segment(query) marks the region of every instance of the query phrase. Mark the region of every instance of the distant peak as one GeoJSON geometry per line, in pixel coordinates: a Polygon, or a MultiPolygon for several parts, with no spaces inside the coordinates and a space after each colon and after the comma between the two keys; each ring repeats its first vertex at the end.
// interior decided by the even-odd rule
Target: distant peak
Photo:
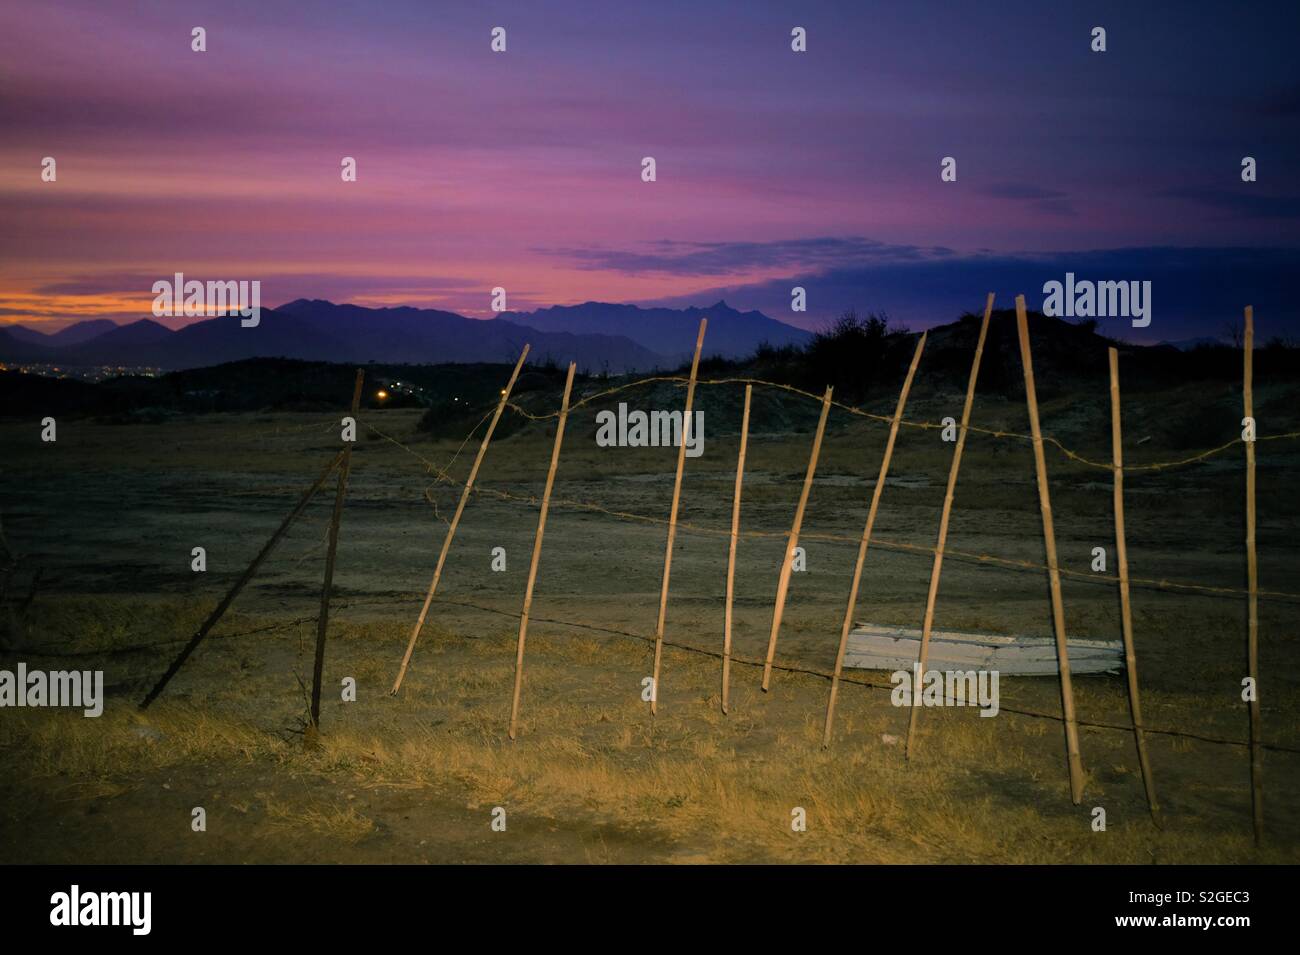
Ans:
{"type": "Polygon", "coordinates": [[[291,309],[297,307],[314,307],[325,306],[336,307],[334,303],[328,300],[322,299],[299,298],[279,306],[278,309],[291,309]]]}

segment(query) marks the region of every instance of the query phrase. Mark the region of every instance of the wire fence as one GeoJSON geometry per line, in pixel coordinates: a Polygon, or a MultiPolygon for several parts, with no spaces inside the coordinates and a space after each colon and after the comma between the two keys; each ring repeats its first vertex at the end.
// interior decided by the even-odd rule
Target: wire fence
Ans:
{"type": "MultiPolygon", "coordinates": [[[[902,419],[902,397],[895,418],[876,414],[831,399],[830,389],[823,397],[784,383],[742,377],[697,380],[695,364],[690,378],[674,375],[642,378],[596,392],[569,404],[569,389],[573,375],[572,365],[560,410],[543,414],[534,413],[509,400],[510,391],[527,355],[526,347],[495,410],[476,422],[445,464],[433,461],[409,444],[364,420],[359,422],[375,436],[391,444],[419,463],[424,473],[434,478],[424,489],[422,497],[433,506],[438,520],[449,525],[438,567],[425,599],[425,607],[417,623],[392,692],[396,694],[429,606],[432,602],[493,614],[520,621],[515,697],[517,707],[525,634],[530,616],[527,597],[522,611],[514,612],[470,601],[453,599],[436,594],[438,578],[462,510],[472,495],[530,507],[540,507],[541,516],[535,541],[529,591],[536,570],[545,512],[549,505],[605,515],[618,520],[669,528],[669,560],[671,556],[672,532],[678,529],[688,532],[731,538],[754,538],[788,539],[793,545],[799,530],[785,532],[739,529],[734,525],[726,528],[676,520],[676,498],[672,516],[668,519],[617,509],[598,502],[550,497],[552,481],[559,455],[564,423],[571,411],[635,388],[656,383],[686,384],[688,388],[687,416],[694,385],[709,386],[745,385],[747,390],[755,386],[774,389],[818,402],[823,406],[812,458],[805,480],[804,496],[811,483],[819,444],[827,413],[831,406],[870,421],[922,430],[953,428],[953,422],[911,421],[902,419]],[[474,478],[502,411],[507,407],[531,421],[557,419],[556,438],[545,493],[540,501],[537,496],[474,485],[474,478]],[[451,470],[468,444],[490,419],[488,427],[469,477],[463,482],[452,475],[451,470]],[[460,502],[450,522],[443,516],[432,491],[442,485],[461,489],[460,502]]],[[[1250,589],[1215,586],[1186,581],[1132,577],[1101,573],[1088,573],[1062,568],[1053,563],[1042,563],[950,548],[943,545],[927,546],[883,538],[871,533],[869,520],[867,530],[860,536],[819,533],[804,534],[804,539],[840,543],[870,544],[888,550],[936,559],[946,557],[1008,570],[1043,572],[1109,585],[1119,584],[1237,599],[1243,597],[1291,602],[1300,601],[1300,593],[1258,590],[1252,578],[1250,589]]],[[[723,660],[724,674],[728,663],[733,662],[740,666],[765,668],[765,690],[767,672],[773,670],[832,681],[832,696],[837,683],[842,682],[873,689],[895,691],[896,685],[841,674],[838,661],[835,673],[813,667],[788,662],[781,663],[774,661],[775,629],[765,661],[731,655],[729,645],[722,651],[664,639],[662,631],[663,603],[667,595],[667,568],[666,564],[660,615],[660,627],[654,636],[631,630],[559,618],[531,617],[536,622],[612,635],[652,644],[656,647],[656,685],[660,647],[666,646],[680,651],[723,660]]],[[[1039,436],[1035,417],[1030,415],[1035,431],[1032,435],[1006,430],[984,428],[968,424],[970,396],[974,393],[974,370],[962,432],[979,433],[999,440],[1008,439],[1035,443],[1036,449],[1049,444],[1068,460],[1083,466],[1111,472],[1118,480],[1124,472],[1161,471],[1200,463],[1248,442],[1243,437],[1180,459],[1127,466],[1093,460],[1053,438],[1039,436]]],[[[161,690],[201,639],[206,636],[264,557],[277,542],[346,453],[340,452],[283,523],[214,613],[196,634],[141,706],[146,706],[161,690]]],[[[1143,727],[1141,732],[1220,745],[1251,748],[1253,763],[1260,749],[1289,754],[1300,753],[1300,748],[1276,743],[1265,743],[1257,736],[1257,724],[1252,714],[1251,738],[1246,740],[1178,729],[1143,727]]],[[[1075,725],[1104,730],[1128,733],[1138,730],[1137,725],[1095,720],[1078,720],[1068,705],[1064,715],[1019,707],[1000,706],[1000,710],[1022,717],[1066,724],[1070,733],[1075,725]]],[[[313,622],[318,625],[317,670],[312,691],[319,691],[319,669],[329,597],[329,571],[320,614],[222,635],[226,639],[269,633],[313,622]]],[[[338,492],[330,532],[326,539],[318,541],[313,533],[310,543],[291,559],[294,567],[315,556],[322,546],[328,546],[327,567],[332,567],[339,518],[346,484],[345,464],[340,472],[338,492]]],[[[122,647],[71,651],[48,651],[32,647],[28,652],[34,655],[75,657],[146,652],[174,645],[180,640],[136,644],[122,647]]],[[[323,424],[312,423],[299,428],[273,429],[266,433],[278,434],[324,430],[323,424]]],[[[1300,431],[1259,437],[1254,441],[1279,441],[1300,438],[1300,431]]],[[[356,417],[362,377],[359,369],[352,413],[356,417]]],[[[1030,373],[1023,326],[1022,349],[1028,386],[1030,373]]],[[[1038,449],[1038,465],[1041,497],[1044,475],[1041,454],[1038,449]]],[[[703,322],[696,350],[697,363],[704,332],[703,322]]],[[[367,601],[353,600],[339,603],[340,608],[367,601]]],[[[1064,691],[1067,672],[1063,662],[1061,669],[1064,691]]],[[[514,738],[514,715],[512,711],[510,737],[514,738]]],[[[683,459],[679,453],[678,478],[679,483],[683,459]]],[[[1065,639],[1063,633],[1058,633],[1058,647],[1065,639]]],[[[1054,552],[1049,547],[1049,561],[1055,561],[1054,552]]],[[[1249,393],[1249,363],[1247,369],[1247,397],[1249,393]]],[[[683,433],[681,453],[685,451],[685,437],[683,433]]],[[[828,716],[827,741],[831,731],[828,716]]],[[[390,604],[394,597],[381,598],[390,604]]],[[[1030,393],[1031,413],[1035,407],[1030,393]]],[[[1256,804],[1257,827],[1260,818],[1256,804]]],[[[312,726],[317,723],[313,710],[312,726]]],[[[1112,377],[1112,395],[1116,385],[1112,377]]],[[[1255,780],[1256,799],[1259,785],[1255,780]]],[[[1154,813],[1154,799],[1149,792],[1154,813]]],[[[932,576],[932,589],[937,578],[932,576]]]]}
{"type": "MultiPolygon", "coordinates": [[[[38,647],[16,648],[14,652],[30,657],[78,659],[126,655],[173,649],[186,641],[185,637],[104,648],[66,650],[38,647]]],[[[656,639],[654,635],[620,628],[555,617],[529,615],[533,622],[626,638],[653,645],[656,639]]],[[[317,622],[319,615],[313,614],[258,627],[230,632],[213,631],[208,639],[230,640],[274,633],[317,622]]],[[[1143,725],[1144,732],[1214,744],[1249,748],[1249,740],[1143,725]]],[[[521,613],[470,601],[438,595],[432,599],[436,604],[473,610],[515,620],[521,619],[521,613]]],[[[835,674],[822,669],[795,664],[774,662],[772,668],[780,672],[810,676],[830,681],[835,674]]],[[[1065,719],[1061,715],[999,703],[999,711],[1024,717],[1062,723],[1065,719]]],[[[684,652],[716,659],[723,658],[723,652],[666,639],[663,645],[684,652]]],[[[871,689],[893,692],[895,685],[840,674],[839,682],[871,689]]],[[[1133,726],[1105,721],[1078,719],[1078,725],[1130,734],[1133,726]]],[[[1277,753],[1300,754],[1300,747],[1265,742],[1262,748],[1277,753]]],[[[762,670],[766,662],[732,654],[731,663],[762,670]]],[[[356,598],[334,605],[341,610],[359,607],[375,601],[356,598]]],[[[391,604],[394,598],[384,596],[382,603],[391,604]]],[[[410,594],[411,599],[418,599],[418,595],[410,594]]]]}
{"type": "MultiPolygon", "coordinates": [[[[1125,466],[1121,469],[1126,472],[1159,471],[1201,462],[1245,443],[1241,437],[1185,458],[1168,461],[1125,466]]],[[[686,384],[690,379],[680,376],[652,376],[625,383],[587,396],[571,404],[569,412],[632,388],[660,382],[686,384]]],[[[697,379],[696,386],[745,384],[772,388],[821,402],[821,396],[788,384],[747,377],[697,379]]],[[[1045,436],[1043,442],[1054,447],[1067,459],[1086,466],[1111,472],[1115,470],[1113,463],[1093,460],[1071,449],[1056,438],[1045,436]]],[[[1033,435],[1013,431],[985,428],[968,424],[966,431],[1000,439],[1008,438],[1029,442],[1033,441],[1033,435]]],[[[855,416],[885,424],[892,423],[892,417],[869,412],[858,407],[831,399],[830,406],[855,416]]],[[[923,430],[940,430],[952,426],[941,422],[900,419],[900,426],[923,430]]],[[[559,411],[541,414],[533,413],[513,402],[507,402],[507,407],[529,420],[539,421],[558,417],[559,411]]],[[[1300,430],[1287,433],[1256,437],[1255,442],[1295,439],[1300,437],[1300,430]]]]}
{"type": "MultiPolygon", "coordinates": [[[[1048,564],[947,547],[943,549],[884,538],[873,533],[868,540],[869,545],[893,551],[931,557],[940,552],[947,558],[1018,571],[1050,571],[1048,564]]],[[[465,483],[450,474],[450,467],[489,415],[470,431],[451,460],[442,466],[399,439],[366,421],[361,422],[366,429],[419,461],[436,479],[435,483],[464,489],[465,483]]],[[[1249,589],[1226,587],[1166,579],[1129,576],[1129,584],[1142,588],[1232,598],[1249,596],[1249,589]]],[[[624,521],[667,526],[666,518],[610,508],[597,502],[551,497],[551,506],[602,514],[624,521]]],[[[1173,461],[1125,467],[1124,470],[1161,470],[1198,463],[1243,443],[1241,438],[1189,457],[1173,461]]],[[[633,387],[656,382],[687,382],[680,376],[656,376],[627,383],[587,396],[570,405],[570,411],[633,387]]],[[[539,497],[475,485],[471,489],[472,494],[527,506],[539,506],[539,497]]],[[[750,384],[780,389],[821,402],[823,397],[784,384],[748,378],[701,380],[698,384],[750,384]]],[[[1087,572],[1057,567],[1062,576],[1098,584],[1119,584],[1119,575],[1097,572],[1087,572]]],[[[732,529],[677,520],[676,527],[691,533],[729,537],[732,529]]],[[[1092,467],[1113,471],[1115,466],[1092,461],[1056,440],[1044,437],[1070,459],[1092,467]]],[[[862,537],[813,532],[803,534],[804,539],[835,543],[858,544],[862,537]]],[[[1256,590],[1258,598],[1275,601],[1300,602],[1300,593],[1275,590],[1256,590]]],[[[751,539],[788,537],[789,531],[738,530],[737,536],[751,539]]],[[[982,429],[971,426],[967,428],[994,437],[1032,441],[1032,436],[1009,431],[982,429]]],[[[893,419],[831,401],[833,405],[870,420],[889,424],[893,419]]],[[[505,405],[535,422],[557,417],[559,413],[534,414],[509,401],[505,405]]],[[[902,420],[900,424],[921,429],[941,429],[949,426],[935,422],[902,420]]],[[[1300,431],[1259,437],[1259,442],[1300,438],[1300,431]]],[[[437,509],[426,488],[425,499],[437,509]]]]}

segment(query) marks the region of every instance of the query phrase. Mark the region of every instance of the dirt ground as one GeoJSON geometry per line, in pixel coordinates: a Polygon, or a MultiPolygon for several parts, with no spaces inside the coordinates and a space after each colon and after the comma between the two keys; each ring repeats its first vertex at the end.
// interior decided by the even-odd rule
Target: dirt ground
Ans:
{"type": "MultiPolygon", "coordinates": [[[[402,694],[388,693],[459,492],[428,472],[425,459],[465,476],[477,444],[420,439],[414,411],[371,411],[363,420],[411,449],[362,430],[343,517],[325,671],[321,745],[305,749],[302,735],[333,485],[318,497],[214,633],[147,712],[135,705],[338,447],[337,415],[210,415],[156,425],[60,421],[57,443],[43,445],[34,422],[0,423],[0,520],[21,567],[11,586],[11,641],[0,667],[104,669],[109,698],[98,720],[65,710],[0,709],[0,860],[8,862],[1300,862],[1297,754],[1265,752],[1266,844],[1252,845],[1247,749],[1157,733],[1149,737],[1164,830],[1149,818],[1131,732],[1084,726],[1080,732],[1087,783],[1082,806],[1069,802],[1062,723],[1005,711],[1061,712],[1055,679],[1003,677],[999,717],[953,708],[922,711],[919,754],[909,763],[901,751],[909,711],[892,706],[887,689],[842,687],[832,747],[820,747],[828,684],[817,675],[779,670],[765,695],[755,666],[734,666],[730,715],[720,714],[720,660],[672,646],[665,652],[657,718],[640,699],[653,648],[640,638],[654,633],[676,451],[596,447],[590,408],[571,418],[545,538],[528,642],[519,740],[506,739],[520,606],[538,513],[535,504],[480,495],[469,504],[402,694]],[[206,547],[208,572],[190,572],[192,547],[206,547]],[[192,809],[206,810],[206,832],[191,831],[192,809]],[[506,571],[490,569],[494,547],[506,548],[506,571]],[[806,832],[791,831],[795,807],[806,810],[806,832]],[[1106,831],[1093,831],[1094,807],[1106,809],[1106,831]],[[356,702],[341,700],[346,677],[356,680],[356,702]],[[505,832],[491,828],[494,808],[505,809],[505,832]],[[570,505],[597,501],[622,517],[570,505]]],[[[1245,599],[1135,587],[1135,636],[1146,721],[1153,728],[1244,740],[1245,599]]],[[[878,423],[833,414],[804,526],[807,572],[794,574],[776,659],[792,668],[831,669],[854,559],[887,430],[878,423]]],[[[1129,475],[1126,502],[1132,575],[1232,588],[1245,586],[1241,446],[1195,466],[1129,475]]],[[[756,415],[744,479],[743,531],[737,567],[735,655],[763,658],[780,558],[808,459],[809,429],[773,431],[756,415]]],[[[707,432],[704,456],[687,461],[666,639],[714,653],[721,648],[726,555],[737,437],[707,432]]],[[[1044,558],[1032,453],[1022,440],[971,436],[948,538],[950,549],[1040,563],[1044,558]]],[[[945,562],[936,626],[1049,636],[1047,574],[951,557],[945,562]]],[[[936,430],[902,429],[875,531],[886,542],[933,547],[952,448],[936,430]]],[[[1110,475],[1048,451],[1061,565],[1088,576],[1095,546],[1113,556],[1110,475]]],[[[1259,558],[1262,589],[1299,592],[1295,441],[1259,443],[1259,558]]],[[[1295,602],[1260,602],[1263,727],[1268,744],[1300,748],[1295,602]]],[[[872,545],[855,616],[861,621],[920,626],[932,555],[872,545]]],[[[540,493],[552,441],[542,423],[493,443],[480,485],[524,498],[540,493]]],[[[1119,639],[1119,605],[1113,582],[1066,576],[1064,598],[1070,636],[1119,639]]],[[[1097,458],[1109,456],[1106,406],[1064,398],[1043,407],[1044,430],[1097,458]]],[[[1129,716],[1122,676],[1075,678],[1080,720],[1124,724],[1129,716]]],[[[1202,397],[1199,450],[1235,438],[1239,420],[1228,395],[1202,397]]],[[[1150,408],[1126,407],[1133,463],[1184,456],[1161,436],[1138,446],[1150,408]]],[[[1024,428],[1022,405],[982,397],[973,420],[988,427],[1024,428]]],[[[960,416],[961,395],[929,394],[908,410],[909,419],[960,416]]],[[[887,674],[849,671],[853,679],[887,682],[887,674]]]]}

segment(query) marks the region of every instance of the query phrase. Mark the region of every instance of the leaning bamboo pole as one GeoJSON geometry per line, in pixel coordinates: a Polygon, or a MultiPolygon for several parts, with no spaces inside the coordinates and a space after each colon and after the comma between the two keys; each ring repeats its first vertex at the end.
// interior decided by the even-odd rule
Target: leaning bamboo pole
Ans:
{"type": "Polygon", "coordinates": [[[1110,382],[1113,458],[1113,503],[1122,628],[1126,665],[1127,685],[1137,753],[1150,813],[1156,825],[1160,825],[1160,815],[1143,727],[1135,649],[1134,648],[1124,510],[1122,437],[1118,361],[1118,350],[1112,346],[1108,350],[1110,382]]]}
{"type": "Polygon", "coordinates": [[[1024,296],[1019,294],[1015,299],[1018,335],[1024,375],[1027,405],[1031,429],[1045,547],[1048,566],[1054,628],[1058,657],[1058,665],[1065,726],[1070,787],[1072,801],[1077,806],[1081,801],[1084,782],[1072,685],[1070,673],[1061,584],[1042,435],[1041,435],[1024,296]]]}
{"type": "Polygon", "coordinates": [[[922,332],[901,389],[889,432],[856,559],[829,695],[822,747],[830,746],[833,717],[848,639],[852,625],[863,568],[899,429],[909,392],[927,339],[927,334],[922,332]]]}
{"type": "Polygon", "coordinates": [[[456,533],[459,522],[473,488],[475,480],[489,445],[529,351],[530,346],[525,344],[505,388],[501,392],[500,398],[477,453],[441,547],[432,578],[427,590],[423,605],[413,629],[390,694],[395,696],[399,691],[437,589],[449,550],[456,533]]]}
{"type": "Polygon", "coordinates": [[[537,528],[520,620],[511,711],[508,734],[513,741],[516,737],[521,691],[526,635],[551,494],[561,449],[569,408],[569,401],[576,368],[576,363],[570,363],[563,393],[561,409],[557,423],[554,443],[540,508],[537,528]]]}
{"type": "Polygon", "coordinates": [[[678,450],[661,587],[661,594],[657,618],[650,704],[651,716],[657,714],[657,706],[670,577],[686,451],[687,440],[692,431],[692,415],[693,401],[702,346],[707,326],[707,319],[701,319],[686,394],[682,422],[681,439],[678,450]]]}
{"type": "Polygon", "coordinates": [[[924,615],[906,743],[906,756],[910,759],[918,745],[917,727],[921,702],[918,692],[928,659],[928,653],[951,513],[955,496],[955,488],[960,470],[976,389],[979,370],[994,302],[994,293],[988,293],[985,309],[978,334],[961,420],[950,468],[942,511],[924,615]]]}
{"type": "Polygon", "coordinates": [[[762,683],[762,691],[767,692],[769,688],[777,642],[790,581],[793,557],[797,546],[806,507],[814,477],[828,414],[831,405],[833,388],[828,387],[824,395],[820,416],[813,443],[809,462],[786,548],[779,577],[768,646],[766,654],[762,683]]]}
{"type": "MultiPolygon", "coordinates": [[[[353,442],[349,442],[344,449],[339,469],[335,500],[328,535],[328,542],[317,627],[310,709],[310,723],[306,740],[310,743],[319,729],[319,718],[330,599],[332,591],[339,531],[350,471],[353,442]]],[[[351,405],[351,415],[354,422],[358,414],[365,373],[363,369],[357,369],[351,405]]]]}
{"type": "Polygon", "coordinates": [[[724,715],[729,711],[729,684],[731,657],[734,587],[734,578],[739,530],[742,485],[747,444],[752,390],[752,384],[746,384],[744,398],[738,457],[733,499],[732,520],[729,547],[724,615],[724,641],[721,684],[721,710],[724,715]]]}
{"type": "MultiPolygon", "coordinates": [[[[1258,573],[1256,539],[1256,462],[1254,432],[1246,443],[1246,537],[1248,588],[1248,670],[1252,691],[1249,703],[1250,731],[1250,754],[1252,797],[1252,816],[1255,840],[1258,845],[1263,839],[1262,738],[1260,702],[1258,647],[1258,573]]],[[[1244,315],[1245,325],[1243,388],[1244,415],[1253,427],[1253,306],[1246,306],[1244,315]]]]}

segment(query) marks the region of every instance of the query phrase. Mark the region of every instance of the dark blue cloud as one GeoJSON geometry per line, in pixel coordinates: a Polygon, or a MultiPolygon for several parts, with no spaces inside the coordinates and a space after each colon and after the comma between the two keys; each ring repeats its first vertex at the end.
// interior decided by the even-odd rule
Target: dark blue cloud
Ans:
{"type": "Polygon", "coordinates": [[[612,270],[630,274],[666,274],[698,276],[736,274],[776,268],[806,271],[833,268],[851,262],[915,262],[941,259],[956,254],[947,247],[888,243],[861,237],[845,237],[823,237],[757,242],[709,242],[662,240],[645,244],[641,249],[569,248],[540,249],[535,251],[572,260],[579,268],[596,271],[612,270]]]}
{"type": "Polygon", "coordinates": [[[1011,182],[1002,182],[989,185],[979,190],[984,194],[995,198],[1026,202],[1042,211],[1064,216],[1077,216],[1077,208],[1065,192],[1025,183],[1011,182]]]}
{"type": "Polygon", "coordinates": [[[1281,196],[1261,194],[1254,184],[1242,183],[1240,189],[1180,187],[1166,190],[1161,194],[1171,198],[1188,200],[1241,217],[1264,219],[1300,219],[1300,196],[1281,196]]]}
{"type": "Polygon", "coordinates": [[[1031,309],[1042,307],[1044,282],[1063,281],[1068,271],[1081,281],[1152,281],[1152,321],[1149,327],[1135,330],[1125,319],[1102,319],[1106,333],[1135,342],[1154,342],[1220,334],[1228,323],[1240,321],[1244,305],[1254,305],[1260,337],[1300,334],[1300,310],[1296,303],[1294,276],[1300,272],[1300,248],[1207,248],[1139,247],[1131,248],[1015,255],[989,254],[845,265],[814,274],[794,274],[787,280],[717,287],[653,304],[706,304],[723,297],[735,308],[756,308],[783,321],[815,328],[847,308],[881,311],[915,329],[952,321],[964,312],[981,310],[987,292],[995,291],[998,307],[1011,307],[1017,294],[1024,294],[1031,309]],[[796,284],[807,288],[809,312],[804,315],[790,313],[790,288],[796,284]]]}

